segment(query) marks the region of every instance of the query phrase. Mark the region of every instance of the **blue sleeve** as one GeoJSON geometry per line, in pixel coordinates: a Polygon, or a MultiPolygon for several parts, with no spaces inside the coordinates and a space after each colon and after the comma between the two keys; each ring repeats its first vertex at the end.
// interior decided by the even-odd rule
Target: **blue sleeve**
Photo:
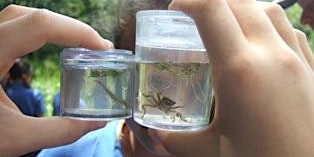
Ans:
{"type": "Polygon", "coordinates": [[[59,116],[60,114],[60,92],[58,92],[54,97],[53,102],[52,106],[53,104],[53,115],[55,116],[59,116]]]}
{"type": "Polygon", "coordinates": [[[35,113],[37,116],[41,116],[44,115],[45,110],[45,106],[44,99],[42,93],[37,90],[34,90],[35,106],[35,113]]]}

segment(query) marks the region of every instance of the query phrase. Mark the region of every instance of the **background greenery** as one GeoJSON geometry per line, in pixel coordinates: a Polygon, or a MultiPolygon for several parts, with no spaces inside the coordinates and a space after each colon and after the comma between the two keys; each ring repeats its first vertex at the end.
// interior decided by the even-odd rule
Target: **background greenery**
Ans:
{"type": "MultiPolygon", "coordinates": [[[[0,7],[1,10],[10,4],[16,4],[40,8],[45,8],[80,20],[92,26],[105,38],[113,40],[113,35],[119,3],[119,0],[46,0],[0,0],[0,7]]],[[[31,62],[34,72],[34,76],[32,86],[42,91],[45,97],[45,101],[47,106],[46,115],[50,116],[52,112],[52,101],[54,94],[59,91],[60,83],[60,74],[59,53],[63,48],[53,45],[47,44],[36,52],[25,57],[31,62]]],[[[302,10],[298,4],[295,4],[286,11],[290,21],[297,28],[305,32],[308,37],[312,50],[314,47],[314,34],[311,28],[300,23],[300,18],[302,10]]]]}

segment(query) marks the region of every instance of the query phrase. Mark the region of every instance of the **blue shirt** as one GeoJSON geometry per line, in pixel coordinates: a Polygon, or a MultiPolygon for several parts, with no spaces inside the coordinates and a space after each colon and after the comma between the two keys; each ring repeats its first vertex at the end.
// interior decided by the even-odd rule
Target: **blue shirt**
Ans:
{"type": "Polygon", "coordinates": [[[43,115],[45,110],[45,106],[43,96],[39,91],[35,89],[29,88],[25,86],[21,83],[13,83],[6,91],[6,92],[8,96],[17,106],[21,111],[23,114],[31,116],[41,116],[43,115]]]}
{"type": "Polygon", "coordinates": [[[53,101],[53,105],[52,103],[53,107],[53,115],[55,116],[59,116],[60,114],[60,101],[61,97],[60,96],[60,92],[59,92],[54,96],[53,101]]]}
{"type": "Polygon", "coordinates": [[[120,121],[114,121],[107,124],[106,127],[90,132],[75,142],[71,144],[42,150],[38,156],[36,157],[123,157],[121,150],[121,146],[119,141],[116,136],[116,132],[119,122],[120,121]]]}

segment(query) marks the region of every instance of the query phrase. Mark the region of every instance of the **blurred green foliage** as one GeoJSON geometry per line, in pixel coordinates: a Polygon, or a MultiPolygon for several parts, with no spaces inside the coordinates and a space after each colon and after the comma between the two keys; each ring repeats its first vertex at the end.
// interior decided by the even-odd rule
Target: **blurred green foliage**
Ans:
{"type": "Polygon", "coordinates": [[[1,10],[10,4],[15,4],[32,7],[39,8],[44,8],[65,15],[75,18],[88,24],[95,28],[101,35],[109,39],[113,39],[112,30],[116,21],[115,15],[117,11],[117,8],[119,4],[120,0],[0,0],[0,8],[1,10]]]}
{"type": "MultiPolygon", "coordinates": [[[[120,0],[49,0],[0,0],[0,7],[1,10],[10,4],[15,4],[39,8],[45,8],[53,11],[62,14],[78,19],[90,25],[94,28],[104,37],[113,41],[113,34],[116,21],[117,10],[119,6],[120,0]]],[[[32,86],[42,91],[45,96],[45,101],[47,106],[46,115],[50,116],[52,112],[52,99],[55,93],[59,92],[60,82],[60,72],[59,53],[63,47],[47,44],[36,52],[25,57],[31,62],[33,67],[35,76],[33,80],[32,86]]],[[[314,48],[314,34],[311,28],[300,23],[300,18],[302,10],[298,3],[286,10],[290,22],[297,28],[305,32],[307,36],[312,49],[314,48]]]]}

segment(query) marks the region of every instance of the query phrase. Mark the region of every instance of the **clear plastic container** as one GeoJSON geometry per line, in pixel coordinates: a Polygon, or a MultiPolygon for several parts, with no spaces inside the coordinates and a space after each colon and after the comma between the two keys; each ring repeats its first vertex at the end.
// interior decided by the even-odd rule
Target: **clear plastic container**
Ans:
{"type": "Polygon", "coordinates": [[[138,11],[136,18],[136,59],[138,63],[139,74],[137,78],[139,87],[137,92],[138,102],[134,107],[133,117],[136,122],[144,126],[157,129],[178,131],[189,130],[196,130],[208,126],[210,118],[211,86],[211,75],[209,70],[209,66],[207,54],[194,22],[191,18],[187,16],[183,13],[178,11],[157,10],[138,11]]]}
{"type": "Polygon", "coordinates": [[[67,48],[62,51],[61,56],[61,64],[62,68],[61,79],[61,116],[76,118],[87,120],[110,120],[130,117],[135,98],[134,91],[134,56],[131,51],[123,50],[95,51],[79,48],[67,48]]]}

